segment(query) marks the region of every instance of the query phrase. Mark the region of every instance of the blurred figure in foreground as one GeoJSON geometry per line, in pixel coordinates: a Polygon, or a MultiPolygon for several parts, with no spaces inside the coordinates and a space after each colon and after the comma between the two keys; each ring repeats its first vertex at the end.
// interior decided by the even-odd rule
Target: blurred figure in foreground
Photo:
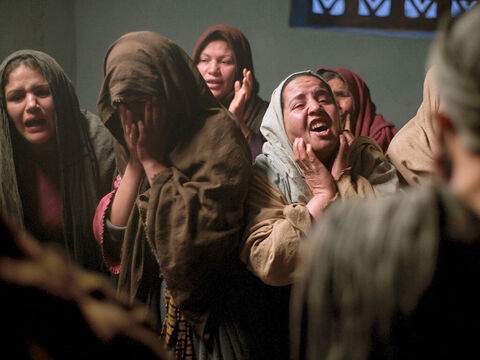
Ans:
{"type": "Polygon", "coordinates": [[[21,359],[105,359],[130,357],[137,359],[168,359],[158,340],[158,334],[146,324],[144,308],[133,308],[114,295],[115,291],[107,280],[98,275],[82,270],[68,260],[66,255],[60,248],[49,246],[41,247],[34,238],[0,218],[1,247],[0,252],[0,289],[2,296],[2,326],[5,331],[1,341],[2,350],[12,358],[21,359]]]}
{"type": "Polygon", "coordinates": [[[480,6],[475,6],[471,11],[445,26],[431,53],[431,62],[435,69],[436,80],[444,108],[435,116],[439,130],[438,152],[436,156],[437,173],[443,181],[388,198],[343,204],[330,208],[302,251],[303,256],[299,272],[300,279],[292,294],[292,353],[294,358],[319,359],[367,359],[460,358],[478,358],[480,354],[477,338],[480,328],[479,295],[475,287],[480,277],[480,45],[478,29],[480,25],[480,6]]]}

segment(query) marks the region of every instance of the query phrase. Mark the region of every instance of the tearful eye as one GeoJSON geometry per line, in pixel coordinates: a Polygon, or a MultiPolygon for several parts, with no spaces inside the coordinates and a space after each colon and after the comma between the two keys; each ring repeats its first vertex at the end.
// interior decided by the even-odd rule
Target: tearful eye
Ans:
{"type": "Polygon", "coordinates": [[[11,96],[7,98],[7,101],[10,102],[19,102],[24,99],[24,96],[22,95],[13,95],[15,96],[11,96]]]}
{"type": "Polygon", "coordinates": [[[44,98],[50,96],[50,91],[48,90],[40,90],[36,92],[36,94],[39,98],[40,97],[44,98]]]}

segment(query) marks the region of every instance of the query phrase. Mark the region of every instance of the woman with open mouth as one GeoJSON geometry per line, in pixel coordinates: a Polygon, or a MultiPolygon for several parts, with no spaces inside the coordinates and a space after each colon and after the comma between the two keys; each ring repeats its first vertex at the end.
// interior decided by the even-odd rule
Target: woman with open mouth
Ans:
{"type": "Polygon", "coordinates": [[[260,125],[268,104],[258,96],[259,84],[255,77],[250,46],[246,37],[234,26],[221,24],[210,27],[200,36],[195,45],[192,56],[193,60],[215,98],[219,101],[235,115],[252,151],[253,161],[261,151],[263,140],[260,134],[260,125]]]}
{"type": "Polygon", "coordinates": [[[31,50],[20,50],[8,56],[0,66],[0,141],[1,145],[0,160],[0,206],[3,214],[23,226],[42,242],[54,242],[66,249],[71,259],[91,270],[101,271],[105,269],[99,248],[94,239],[91,225],[95,209],[101,195],[111,187],[115,167],[111,137],[99,119],[91,113],[81,111],[72,83],[55,60],[45,53],[31,50]]]}
{"type": "Polygon", "coordinates": [[[254,180],[250,188],[247,211],[248,219],[241,256],[249,269],[265,283],[276,286],[289,285],[294,279],[297,251],[301,238],[308,233],[313,222],[321,217],[324,210],[332,202],[339,198],[382,196],[397,191],[399,183],[395,168],[385,157],[382,150],[375,141],[367,137],[355,137],[347,130],[341,130],[339,110],[330,86],[322,77],[310,71],[302,71],[288,76],[273,92],[270,104],[262,122],[261,131],[266,140],[262,154],[257,157],[254,167],[254,180]]]}

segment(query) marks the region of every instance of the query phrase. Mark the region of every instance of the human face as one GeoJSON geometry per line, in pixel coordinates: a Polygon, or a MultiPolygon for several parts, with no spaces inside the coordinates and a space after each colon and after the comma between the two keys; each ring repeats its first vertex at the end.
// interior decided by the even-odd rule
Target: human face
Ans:
{"type": "Polygon", "coordinates": [[[301,76],[292,80],[283,90],[283,113],[285,128],[288,137],[292,144],[296,138],[303,138],[306,144],[311,144],[313,150],[316,155],[322,162],[327,163],[330,161],[339,141],[339,115],[337,107],[326,86],[320,79],[312,76],[301,76]]]}
{"type": "MultiPolygon", "coordinates": [[[[340,79],[334,78],[328,82],[333,92],[339,108],[341,128],[344,129],[348,121],[353,114],[354,103],[353,102],[353,97],[350,92],[346,83],[340,79]]],[[[352,131],[352,129],[347,129],[352,131]]]]}
{"type": "Polygon", "coordinates": [[[55,132],[54,121],[54,105],[47,81],[39,70],[30,68],[24,65],[20,65],[9,74],[7,83],[4,89],[6,101],[7,112],[15,127],[19,134],[30,143],[36,145],[45,144],[52,140],[55,132]]]}
{"type": "Polygon", "coordinates": [[[211,91],[216,99],[221,100],[231,92],[234,88],[236,67],[234,53],[226,41],[220,40],[214,40],[207,44],[201,53],[197,64],[197,68],[203,77],[211,91]]]}

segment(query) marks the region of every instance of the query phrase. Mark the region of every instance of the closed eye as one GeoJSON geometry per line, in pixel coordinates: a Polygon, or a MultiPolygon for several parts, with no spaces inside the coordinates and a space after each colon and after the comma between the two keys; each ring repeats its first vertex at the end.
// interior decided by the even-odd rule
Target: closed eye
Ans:
{"type": "Polygon", "coordinates": [[[292,105],[292,109],[301,109],[306,105],[303,103],[296,103],[292,105]]]}

